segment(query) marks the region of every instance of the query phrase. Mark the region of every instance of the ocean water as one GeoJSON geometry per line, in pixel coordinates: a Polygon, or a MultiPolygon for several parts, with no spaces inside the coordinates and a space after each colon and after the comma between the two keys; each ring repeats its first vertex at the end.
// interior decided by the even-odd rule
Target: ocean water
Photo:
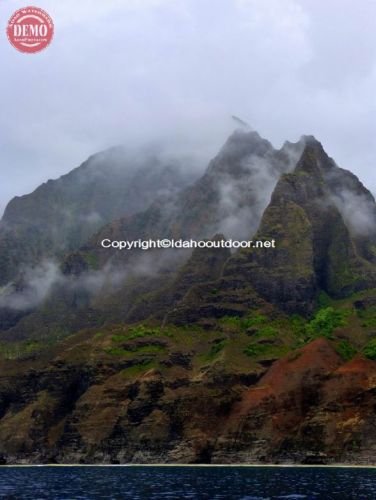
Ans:
{"type": "Polygon", "coordinates": [[[237,499],[250,500],[283,499],[287,500],[310,499],[352,499],[356,500],[369,499],[376,499],[376,469],[368,468],[279,467],[158,467],[128,466],[48,467],[0,467],[0,499],[63,499],[69,500],[92,499],[174,499],[237,499]]]}

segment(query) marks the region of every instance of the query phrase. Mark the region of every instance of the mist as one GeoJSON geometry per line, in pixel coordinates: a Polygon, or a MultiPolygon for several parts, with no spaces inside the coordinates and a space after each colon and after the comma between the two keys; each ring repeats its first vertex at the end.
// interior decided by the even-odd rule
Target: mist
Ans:
{"type": "Polygon", "coordinates": [[[119,289],[135,279],[156,277],[160,278],[163,273],[169,274],[188,257],[191,252],[184,250],[178,251],[167,250],[158,252],[137,251],[133,252],[129,261],[125,263],[112,258],[109,258],[102,268],[97,270],[91,269],[78,274],[64,272],[60,262],[46,259],[38,265],[24,268],[17,280],[11,282],[0,288],[0,309],[29,312],[37,308],[47,300],[56,300],[57,295],[68,294],[72,297],[77,293],[80,295],[84,294],[89,301],[94,300],[98,297],[109,296],[117,293],[119,289]]]}
{"type": "Polygon", "coordinates": [[[369,197],[362,194],[356,194],[348,190],[342,190],[339,194],[332,197],[334,203],[339,210],[352,234],[359,236],[371,236],[376,235],[376,207],[374,201],[369,199],[369,197]]]}
{"type": "Polygon", "coordinates": [[[21,290],[16,283],[12,282],[5,286],[0,288],[0,308],[19,310],[30,310],[37,306],[44,301],[50,292],[53,286],[62,282],[62,277],[58,265],[52,261],[46,261],[34,268],[29,268],[24,271],[23,276],[24,285],[21,290]]]}
{"type": "Polygon", "coordinates": [[[219,180],[218,188],[220,201],[218,209],[218,214],[220,221],[214,232],[221,232],[228,238],[243,240],[249,239],[256,233],[263,213],[270,201],[272,193],[282,173],[291,172],[297,164],[303,148],[303,143],[291,148],[286,144],[282,150],[286,156],[287,161],[285,165],[277,163],[274,156],[277,152],[272,150],[264,157],[253,154],[246,156],[241,162],[241,168],[245,173],[238,180],[228,175],[222,176],[219,180]]]}

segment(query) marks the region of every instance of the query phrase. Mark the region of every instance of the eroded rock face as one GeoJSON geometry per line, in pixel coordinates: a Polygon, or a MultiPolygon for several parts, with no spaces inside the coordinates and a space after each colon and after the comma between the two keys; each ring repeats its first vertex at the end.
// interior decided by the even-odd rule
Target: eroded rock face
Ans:
{"type": "Polygon", "coordinates": [[[216,372],[205,376],[199,381],[192,377],[189,365],[180,368],[181,376],[172,381],[154,368],[132,380],[127,380],[121,372],[122,365],[76,366],[57,362],[42,370],[29,371],[18,377],[2,377],[0,435],[2,460],[8,463],[78,462],[89,463],[169,462],[186,463],[232,463],[264,462],[329,463],[335,462],[370,463],[375,460],[376,432],[373,421],[373,408],[375,404],[376,363],[358,356],[345,364],[325,339],[319,339],[275,362],[263,375],[247,380],[251,385],[245,385],[241,378],[235,379],[216,372]]]}

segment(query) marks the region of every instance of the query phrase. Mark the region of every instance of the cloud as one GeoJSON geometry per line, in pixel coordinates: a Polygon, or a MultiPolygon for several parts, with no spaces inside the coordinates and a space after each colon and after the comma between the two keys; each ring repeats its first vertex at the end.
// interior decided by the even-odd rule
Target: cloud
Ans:
{"type": "Polygon", "coordinates": [[[51,260],[47,260],[35,267],[26,269],[23,274],[22,279],[22,283],[18,282],[13,282],[0,289],[0,308],[12,309],[18,311],[27,311],[35,308],[45,301],[52,294],[54,290],[64,290],[72,293],[76,291],[85,292],[90,295],[94,296],[102,290],[113,291],[122,283],[126,275],[126,271],[115,270],[109,264],[99,271],[90,271],[78,276],[69,276],[62,273],[59,264],[51,260]]]}
{"type": "MultiPolygon", "coordinates": [[[[0,82],[2,109],[0,120],[0,211],[11,196],[23,194],[47,179],[59,176],[81,163],[90,154],[118,143],[132,144],[160,140],[196,151],[202,149],[208,159],[215,154],[232,129],[231,114],[239,115],[278,147],[285,139],[294,141],[303,134],[314,134],[341,166],[355,172],[371,188],[376,189],[373,172],[376,159],[376,146],[374,141],[376,68],[375,61],[376,34],[372,22],[376,15],[376,1],[364,0],[361,7],[350,0],[323,2],[311,0],[217,0],[119,0],[63,1],[41,0],[37,3],[53,16],[56,29],[55,39],[48,49],[34,56],[21,55],[10,46],[3,31],[0,41],[0,53],[4,76],[0,82]]],[[[5,0],[0,5],[0,18],[6,20],[19,5],[17,1],[5,0]]]]}
{"type": "Polygon", "coordinates": [[[50,292],[53,286],[62,281],[62,277],[57,264],[51,261],[45,261],[35,268],[31,268],[26,270],[23,277],[23,285],[20,290],[20,286],[14,283],[10,283],[4,287],[0,288],[0,308],[7,308],[17,310],[28,310],[34,308],[46,298],[50,292]]]}
{"type": "Polygon", "coordinates": [[[76,294],[83,295],[89,300],[93,300],[97,297],[105,297],[114,294],[124,285],[131,283],[133,279],[158,276],[162,273],[170,272],[178,266],[190,253],[184,250],[177,252],[170,250],[160,252],[133,252],[129,262],[124,263],[110,260],[100,269],[84,271],[80,274],[67,274],[63,272],[60,264],[53,260],[46,259],[38,265],[24,269],[17,279],[0,288],[0,309],[8,309],[28,312],[35,309],[46,301],[50,299],[59,301],[62,294],[67,294],[72,297],[76,294]]]}
{"type": "Polygon", "coordinates": [[[218,214],[221,219],[218,228],[212,231],[222,233],[227,237],[241,240],[251,237],[257,230],[263,212],[269,203],[271,195],[281,172],[274,171],[271,167],[270,160],[261,158],[256,156],[251,156],[242,162],[242,167],[247,174],[237,180],[228,176],[223,176],[220,180],[218,187],[220,200],[218,214]]]}
{"type": "Polygon", "coordinates": [[[366,236],[370,237],[376,235],[376,212],[374,200],[364,194],[357,194],[345,189],[336,195],[333,195],[332,200],[341,213],[352,234],[360,236],[366,236]]]}

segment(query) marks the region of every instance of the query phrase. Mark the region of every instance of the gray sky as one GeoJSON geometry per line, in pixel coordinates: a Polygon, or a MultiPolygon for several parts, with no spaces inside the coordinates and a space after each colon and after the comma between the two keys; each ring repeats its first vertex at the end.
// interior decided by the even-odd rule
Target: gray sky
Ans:
{"type": "Polygon", "coordinates": [[[34,55],[19,54],[8,42],[5,31],[8,19],[15,10],[29,4],[19,0],[1,0],[0,60],[2,69],[0,83],[0,214],[11,197],[29,192],[42,182],[67,172],[85,160],[90,154],[119,143],[136,144],[157,139],[168,141],[173,147],[201,149],[206,156],[214,155],[234,126],[229,117],[234,114],[244,119],[278,148],[286,138],[295,142],[302,134],[314,134],[340,166],[352,170],[375,193],[376,132],[376,0],[199,0],[37,0],[34,4],[48,11],[55,23],[55,40],[45,51],[34,55]]]}

